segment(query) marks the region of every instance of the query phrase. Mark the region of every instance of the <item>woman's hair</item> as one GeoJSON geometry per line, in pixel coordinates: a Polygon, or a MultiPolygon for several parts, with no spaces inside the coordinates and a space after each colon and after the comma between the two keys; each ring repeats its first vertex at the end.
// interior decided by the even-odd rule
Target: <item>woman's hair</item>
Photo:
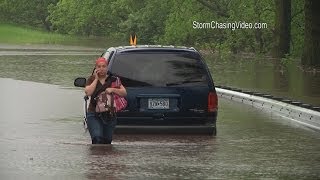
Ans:
{"type": "Polygon", "coordinates": [[[107,60],[103,57],[99,57],[96,61],[95,65],[96,63],[96,65],[102,62],[105,62],[108,66],[108,60],[107,60]]]}

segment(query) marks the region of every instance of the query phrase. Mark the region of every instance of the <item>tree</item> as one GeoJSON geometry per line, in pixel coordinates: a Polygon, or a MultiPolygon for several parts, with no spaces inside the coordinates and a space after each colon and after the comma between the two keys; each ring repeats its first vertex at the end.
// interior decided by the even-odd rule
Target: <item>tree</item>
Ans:
{"type": "Polygon", "coordinates": [[[291,23],[291,0],[275,0],[276,9],[275,10],[276,14],[275,19],[275,43],[273,51],[273,57],[277,57],[281,58],[286,56],[285,55],[290,53],[290,43],[291,23]]]}
{"type": "Polygon", "coordinates": [[[309,66],[320,66],[320,12],[318,8],[320,7],[320,1],[316,0],[305,0],[305,27],[304,46],[304,50],[301,61],[302,65],[309,66]]]}
{"type": "Polygon", "coordinates": [[[43,28],[49,31],[50,29],[50,23],[47,19],[48,15],[48,9],[47,9],[50,4],[55,4],[59,1],[57,0],[4,0],[0,1],[0,12],[1,19],[6,22],[11,22],[15,23],[20,24],[43,28]]]}
{"type": "Polygon", "coordinates": [[[204,6],[208,8],[209,10],[213,12],[219,16],[227,18],[229,17],[228,10],[228,5],[232,2],[230,1],[227,2],[223,0],[196,0],[204,6]]]}
{"type": "Polygon", "coordinates": [[[123,0],[119,0],[113,3],[113,8],[112,15],[116,17],[123,17],[119,19],[118,28],[115,32],[122,32],[123,38],[128,39],[130,33],[133,32],[137,34],[139,44],[152,44],[157,43],[163,33],[164,35],[165,23],[168,15],[170,11],[170,7],[171,2],[167,0],[158,1],[158,0],[139,1],[131,0],[126,0],[124,3],[123,0]]]}
{"type": "Polygon", "coordinates": [[[301,0],[292,0],[292,5],[291,9],[292,13],[291,18],[291,38],[290,51],[290,55],[293,57],[297,57],[301,58],[303,53],[304,41],[304,4],[305,2],[301,0]]]}
{"type": "Polygon", "coordinates": [[[85,1],[81,0],[60,0],[56,6],[50,6],[49,11],[50,14],[48,18],[52,24],[52,29],[60,33],[69,34],[83,35],[88,36],[92,35],[97,36],[104,36],[108,35],[113,28],[118,22],[110,15],[111,10],[110,1],[102,0],[89,0],[85,1]]]}

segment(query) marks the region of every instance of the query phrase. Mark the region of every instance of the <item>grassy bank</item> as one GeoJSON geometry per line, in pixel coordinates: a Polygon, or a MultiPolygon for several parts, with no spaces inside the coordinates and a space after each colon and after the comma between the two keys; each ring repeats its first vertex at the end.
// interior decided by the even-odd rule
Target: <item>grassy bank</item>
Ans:
{"type": "Polygon", "coordinates": [[[115,45],[119,44],[119,41],[113,40],[107,40],[106,38],[96,37],[81,37],[77,36],[65,35],[49,32],[32,29],[31,28],[21,27],[14,25],[0,23],[0,43],[9,44],[49,44],[74,45],[81,46],[102,47],[106,47],[115,45]]]}

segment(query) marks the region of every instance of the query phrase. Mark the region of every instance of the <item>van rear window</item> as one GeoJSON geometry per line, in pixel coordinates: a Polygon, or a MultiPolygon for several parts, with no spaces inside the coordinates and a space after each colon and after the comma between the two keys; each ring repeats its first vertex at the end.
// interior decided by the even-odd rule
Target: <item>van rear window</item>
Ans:
{"type": "Polygon", "coordinates": [[[120,76],[123,83],[126,87],[153,86],[177,86],[208,85],[208,79],[206,71],[203,63],[200,59],[200,56],[195,53],[184,51],[163,52],[163,51],[156,52],[152,51],[135,51],[133,52],[124,52],[117,54],[114,58],[111,71],[114,74],[120,76]]]}

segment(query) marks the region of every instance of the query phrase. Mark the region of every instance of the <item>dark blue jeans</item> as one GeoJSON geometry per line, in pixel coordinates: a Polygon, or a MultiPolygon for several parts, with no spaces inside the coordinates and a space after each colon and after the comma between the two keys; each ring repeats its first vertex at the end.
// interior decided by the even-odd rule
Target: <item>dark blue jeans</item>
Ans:
{"type": "Polygon", "coordinates": [[[101,119],[97,118],[95,113],[91,112],[88,112],[87,115],[87,123],[89,132],[91,137],[92,143],[93,144],[111,144],[113,132],[115,128],[117,122],[116,117],[114,117],[111,119],[107,121],[102,121],[101,119]]]}

